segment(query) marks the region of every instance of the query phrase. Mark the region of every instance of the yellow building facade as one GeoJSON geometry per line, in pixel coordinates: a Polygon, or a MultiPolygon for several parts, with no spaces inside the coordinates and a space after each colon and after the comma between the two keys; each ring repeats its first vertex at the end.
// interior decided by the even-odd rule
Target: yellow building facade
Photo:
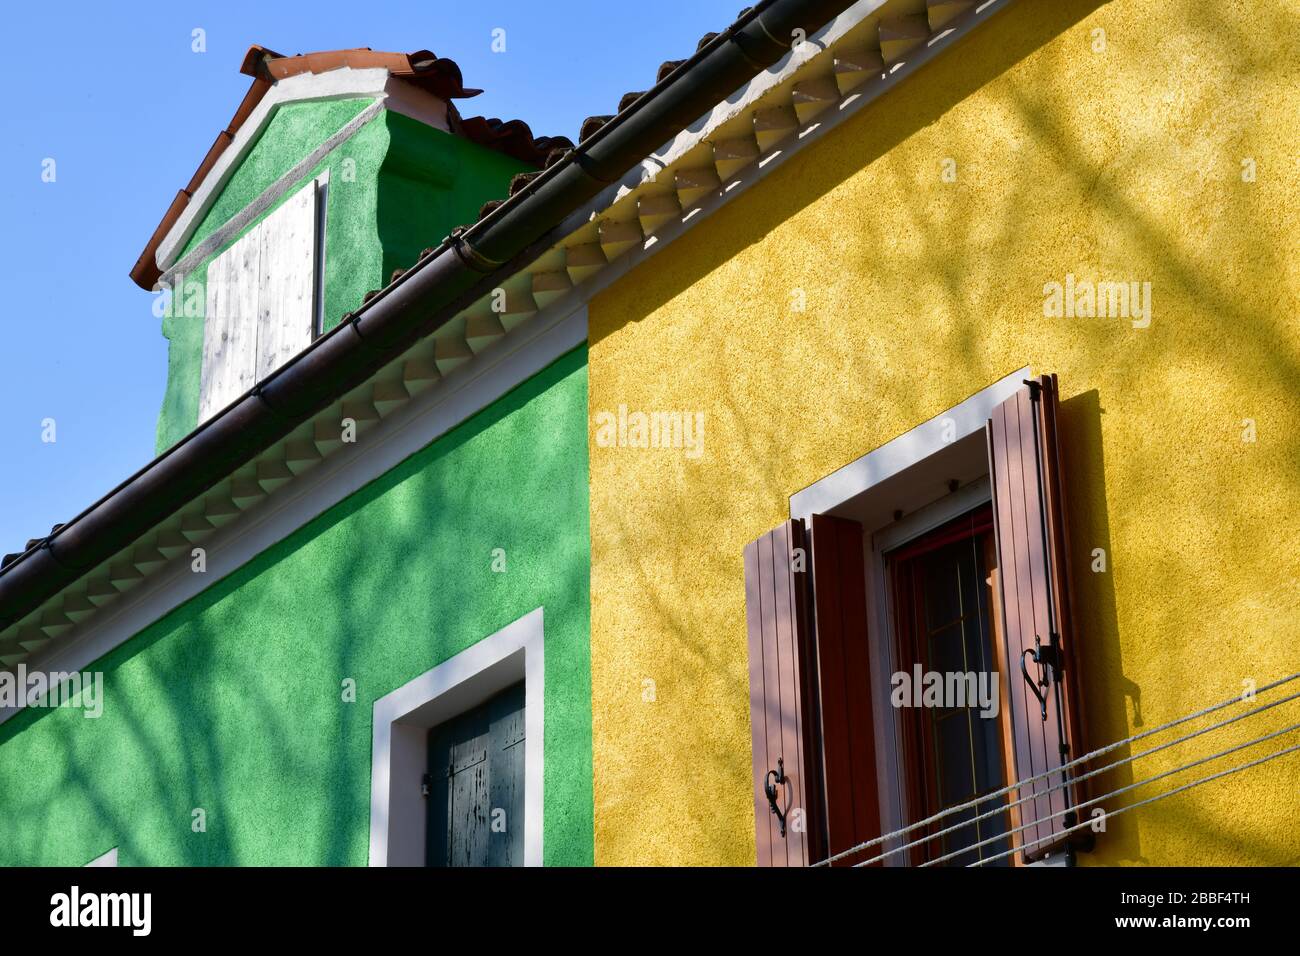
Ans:
{"type": "MultiPolygon", "coordinates": [[[[1059,375],[1087,746],[1127,737],[1297,670],[1300,623],[1300,327],[1295,320],[1299,237],[1300,19],[1287,3],[1021,2],[796,156],[604,291],[590,303],[589,406],[595,859],[598,864],[753,864],[755,839],[743,546],[791,517],[790,496],[1020,368],[1059,375]],[[703,415],[699,455],[598,441],[595,429],[621,408],[703,415]],[[1132,314],[1089,316],[1061,304],[1090,282],[1134,289],[1132,314]]],[[[1082,864],[1293,864],[1300,861],[1295,762],[1282,759],[1113,819],[1082,864]]],[[[1148,757],[1110,787],[1169,770],[1240,740],[1227,731],[1148,757]]],[[[1254,718],[1252,735],[1283,728],[1285,707],[1254,718]]]]}

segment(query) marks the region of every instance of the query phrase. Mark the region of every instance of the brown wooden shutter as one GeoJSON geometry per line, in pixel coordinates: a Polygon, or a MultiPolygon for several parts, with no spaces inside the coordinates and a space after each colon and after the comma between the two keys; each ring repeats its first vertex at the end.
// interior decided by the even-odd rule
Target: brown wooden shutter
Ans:
{"type": "MultiPolygon", "coordinates": [[[[812,563],[826,810],[829,856],[876,837],[881,834],[869,657],[863,527],[856,521],[816,514],[812,518],[812,563]]],[[[845,866],[878,854],[879,846],[844,860],[845,866]]]]}
{"type": "MultiPolygon", "coordinates": [[[[1077,658],[1070,609],[1068,543],[1065,524],[1064,471],[1057,427],[1059,399],[1055,375],[1035,379],[996,408],[987,426],[1001,595],[1006,689],[1010,705],[1015,764],[1008,772],[1020,780],[1057,768],[1082,753],[1077,658]],[[1043,648],[1059,647],[1061,668],[1047,668],[1046,716],[1020,668],[1025,650],[1034,651],[1036,639],[1043,648]]],[[[1051,838],[1075,821],[1073,814],[1051,817],[1083,799],[1078,785],[1045,793],[1049,785],[1061,783],[1061,775],[1053,774],[1031,785],[1040,796],[1019,806],[1020,823],[1034,824],[1018,835],[1026,860],[1038,859],[1063,843],[1051,838]]],[[[1041,671],[1031,657],[1024,661],[1030,677],[1037,680],[1041,671]]]]}
{"type": "Polygon", "coordinates": [[[816,825],[809,819],[817,775],[810,742],[815,739],[811,697],[805,690],[809,678],[811,645],[807,611],[807,554],[803,522],[789,521],[751,543],[744,550],[748,635],[757,861],[759,866],[804,866],[815,860],[818,850],[810,851],[810,838],[815,836],[816,825]],[[787,782],[776,787],[779,805],[788,818],[784,834],[764,792],[771,771],[777,771],[779,760],[787,782]]]}
{"type": "MultiPolygon", "coordinates": [[[[789,521],[748,545],[744,551],[749,647],[754,799],[758,860],[760,866],[806,865],[880,835],[866,614],[864,553],[862,525],[846,519],[814,515],[810,542],[802,522],[789,521]],[[763,788],[780,758],[789,784],[777,788],[783,811],[802,810],[802,825],[796,829],[792,814],[784,837],[763,788]]],[[[876,853],[871,850],[845,860],[844,866],[876,853]]]]}

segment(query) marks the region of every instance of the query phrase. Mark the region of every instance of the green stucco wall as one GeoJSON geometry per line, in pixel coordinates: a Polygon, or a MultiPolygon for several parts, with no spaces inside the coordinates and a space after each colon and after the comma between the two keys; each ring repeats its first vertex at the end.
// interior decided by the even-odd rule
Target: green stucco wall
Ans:
{"type": "MultiPolygon", "coordinates": [[[[301,186],[328,169],[325,252],[324,325],[327,330],[360,305],[365,292],[385,285],[394,268],[412,266],[422,249],[436,245],[457,225],[473,223],[483,202],[506,195],[511,177],[529,167],[518,161],[386,109],[333,150],[247,229],[252,229],[301,186]]],[[[256,143],[234,171],[187,244],[183,257],[258,197],[301,160],[369,105],[369,98],[292,103],[280,106],[256,143]]],[[[203,340],[203,316],[184,308],[187,297],[201,305],[209,262],[240,237],[232,240],[186,273],[171,314],[163,319],[163,334],[169,341],[168,380],[157,427],[157,450],[160,454],[193,430],[197,423],[203,340]]]]}
{"type": "Polygon", "coordinates": [[[29,710],[0,726],[0,864],[80,865],[118,845],[120,865],[363,864],[367,862],[373,701],[541,605],[545,610],[545,859],[548,864],[589,864],[593,856],[589,635],[589,558],[586,428],[586,348],[575,351],[107,655],[92,668],[104,672],[104,713],[90,720],[78,710],[29,710]],[[207,833],[191,832],[192,809],[206,810],[207,833]],[[341,700],[344,678],[356,680],[356,702],[341,700]],[[492,571],[492,551],[505,549],[506,571],[492,571]]]}

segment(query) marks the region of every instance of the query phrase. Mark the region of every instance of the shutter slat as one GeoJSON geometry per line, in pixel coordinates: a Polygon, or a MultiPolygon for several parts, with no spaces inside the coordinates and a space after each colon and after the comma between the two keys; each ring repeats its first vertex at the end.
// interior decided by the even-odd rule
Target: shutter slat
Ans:
{"type": "MultiPolygon", "coordinates": [[[[765,763],[768,770],[777,768],[778,759],[782,757],[782,715],[783,703],[780,692],[780,666],[776,619],[777,613],[774,551],[780,528],[760,544],[760,558],[764,585],[761,593],[762,621],[762,651],[764,663],[764,685],[767,697],[765,711],[767,750],[765,763]]],[[[787,843],[780,836],[776,816],[768,812],[774,832],[772,866],[787,866],[787,843]]],[[[784,788],[779,788],[783,799],[784,788]]]]}
{"type": "MultiPolygon", "coordinates": [[[[1011,489],[1021,499],[1013,504],[1013,551],[1018,586],[1017,595],[1021,625],[1019,648],[1032,646],[1034,634],[1046,636],[1047,629],[1042,618],[1043,579],[1041,563],[1042,536],[1036,534],[1038,508],[1032,426],[1026,427],[1025,419],[1029,413],[1027,391],[1021,389],[1008,411],[1008,464],[1011,475],[1011,489]]],[[[1048,770],[1047,736],[1034,734],[1030,723],[1031,754],[1027,765],[1033,774],[1048,770]]],[[[1051,801],[1047,795],[1034,800],[1036,819],[1045,819],[1051,814],[1051,801]]],[[[1033,793],[1046,793],[1050,782],[1046,779],[1033,782],[1033,793]]],[[[1025,832],[1028,839],[1047,837],[1047,832],[1039,827],[1025,832]]],[[[1030,718],[1042,722],[1041,714],[1033,718],[1036,707],[1030,706],[1030,718]]],[[[1021,655],[1017,650],[1015,660],[1016,674],[1021,655]]],[[[1029,691],[1022,678],[1022,688],[1029,691]]],[[[1054,717],[1049,709],[1049,721],[1054,717]]]]}
{"type": "Polygon", "coordinates": [[[760,540],[748,544],[744,550],[747,627],[749,638],[749,667],[753,776],[756,785],[752,788],[754,800],[757,860],[759,866],[771,866],[775,840],[774,821],[768,809],[760,782],[767,771],[767,748],[765,674],[762,639],[762,581],[759,552],[760,540]]]}
{"type": "MultiPolygon", "coordinates": [[[[1026,504],[1025,511],[1034,608],[1034,634],[1041,636],[1043,643],[1048,643],[1053,632],[1061,633],[1052,618],[1052,601],[1050,591],[1048,541],[1046,534],[1046,503],[1043,493],[1044,450],[1038,432],[1034,406],[1042,403],[1031,400],[1028,390],[1022,390],[1017,405],[1019,413],[1026,504]]],[[[1064,763],[1061,752],[1063,742],[1058,734],[1054,736],[1049,734],[1043,740],[1043,771],[1064,763]]],[[[1068,805],[1064,790],[1057,788],[1048,794],[1049,814],[1063,813],[1068,805]]],[[[1047,696],[1047,724],[1054,728],[1058,726],[1058,705],[1055,693],[1047,696]]],[[[1064,827],[1058,817],[1038,827],[1040,837],[1045,838],[1055,831],[1064,827]]],[[[1061,776],[1049,776],[1035,785],[1045,791],[1062,781],[1061,776]]]]}

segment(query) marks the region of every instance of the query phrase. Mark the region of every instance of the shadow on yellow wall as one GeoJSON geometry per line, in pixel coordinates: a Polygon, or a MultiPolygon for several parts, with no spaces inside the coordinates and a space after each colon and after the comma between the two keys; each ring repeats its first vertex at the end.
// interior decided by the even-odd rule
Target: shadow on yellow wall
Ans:
{"type": "MultiPolygon", "coordinates": [[[[1300,412],[1300,338],[1293,318],[1300,203],[1293,154],[1298,131],[1297,16],[1281,2],[1222,8],[1189,0],[1020,3],[606,290],[591,307],[590,410],[681,410],[706,414],[705,452],[697,461],[662,449],[591,448],[593,706],[597,861],[603,863],[753,863],[742,546],[786,518],[791,494],[1023,365],[1060,373],[1083,650],[1091,745],[1117,740],[1297,669],[1289,639],[1300,622],[1300,412]],[[1044,316],[1044,284],[1067,278],[1151,282],[1153,323],[1044,316]],[[1106,572],[1090,571],[1095,548],[1105,550],[1106,572]],[[947,159],[956,161],[956,182],[940,178],[947,159]]],[[[1112,821],[1092,862],[1285,863],[1300,853],[1294,761],[1281,760],[1112,821]]],[[[1300,718],[1288,707],[1148,759],[1101,785],[1108,791],[1300,718]]]]}

